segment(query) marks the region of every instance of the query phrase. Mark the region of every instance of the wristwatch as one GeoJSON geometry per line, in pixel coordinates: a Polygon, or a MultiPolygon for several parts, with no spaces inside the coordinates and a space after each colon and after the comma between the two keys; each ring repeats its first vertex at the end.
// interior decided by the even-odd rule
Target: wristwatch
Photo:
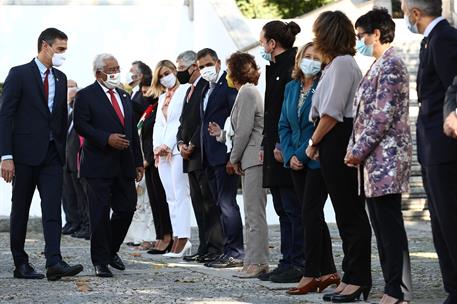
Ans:
{"type": "Polygon", "coordinates": [[[312,139],[313,138],[310,138],[308,144],[308,146],[313,147],[317,147],[318,145],[318,143],[314,143],[312,139]]]}

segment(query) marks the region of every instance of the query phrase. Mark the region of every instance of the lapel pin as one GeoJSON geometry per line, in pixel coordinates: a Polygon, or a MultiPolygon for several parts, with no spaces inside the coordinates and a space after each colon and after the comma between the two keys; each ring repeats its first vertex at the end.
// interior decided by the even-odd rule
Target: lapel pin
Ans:
{"type": "Polygon", "coordinates": [[[127,97],[126,94],[123,94],[123,97],[127,97]]]}
{"type": "Polygon", "coordinates": [[[276,81],[277,80],[281,79],[278,77],[280,76],[276,77],[276,81]]]}

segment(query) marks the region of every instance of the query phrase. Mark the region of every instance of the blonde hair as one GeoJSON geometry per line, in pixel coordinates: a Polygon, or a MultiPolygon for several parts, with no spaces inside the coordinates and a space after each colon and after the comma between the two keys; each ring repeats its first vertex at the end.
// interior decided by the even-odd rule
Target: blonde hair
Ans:
{"type": "Polygon", "coordinates": [[[157,63],[157,64],[154,69],[153,74],[151,85],[151,86],[148,90],[144,96],[157,98],[166,91],[166,89],[160,82],[160,74],[159,76],[160,70],[164,67],[166,67],[176,73],[177,69],[173,62],[169,60],[162,60],[157,63]]]}
{"type": "Polygon", "coordinates": [[[291,78],[297,80],[301,80],[305,78],[305,76],[302,71],[300,67],[301,60],[304,56],[305,53],[308,48],[314,46],[314,44],[313,42],[309,42],[304,45],[304,46],[300,48],[296,55],[295,60],[294,69],[293,67],[291,78]]]}

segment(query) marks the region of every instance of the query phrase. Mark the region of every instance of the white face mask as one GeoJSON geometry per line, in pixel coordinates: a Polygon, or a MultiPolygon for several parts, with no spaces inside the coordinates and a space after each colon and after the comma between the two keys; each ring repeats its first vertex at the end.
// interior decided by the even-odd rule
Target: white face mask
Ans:
{"type": "Polygon", "coordinates": [[[103,74],[107,75],[107,80],[103,82],[105,86],[110,89],[114,89],[115,87],[119,87],[120,83],[120,73],[108,74],[105,73],[103,74]]]}
{"type": "Polygon", "coordinates": [[[128,84],[130,84],[135,81],[133,79],[133,74],[132,72],[128,72],[126,76],[126,83],[128,84]]]}
{"type": "Polygon", "coordinates": [[[167,75],[162,77],[160,80],[160,83],[165,87],[169,89],[174,87],[176,83],[176,76],[172,73],[171,73],[167,75]]]}
{"type": "Polygon", "coordinates": [[[54,53],[52,57],[52,65],[55,67],[59,67],[63,64],[66,59],[66,57],[64,53],[54,53]]]}
{"type": "Polygon", "coordinates": [[[319,73],[321,69],[321,65],[322,65],[320,61],[307,58],[303,58],[300,63],[300,68],[306,77],[312,77],[319,73]]]}
{"type": "Polygon", "coordinates": [[[206,67],[201,70],[200,71],[202,78],[208,81],[209,82],[215,83],[217,80],[217,78],[218,74],[216,70],[216,66],[208,66],[210,67],[206,67]]]}
{"type": "Polygon", "coordinates": [[[409,18],[410,17],[405,14],[404,16],[404,20],[408,29],[413,33],[418,34],[419,32],[418,28],[417,27],[417,22],[414,24],[412,24],[409,18]]]}

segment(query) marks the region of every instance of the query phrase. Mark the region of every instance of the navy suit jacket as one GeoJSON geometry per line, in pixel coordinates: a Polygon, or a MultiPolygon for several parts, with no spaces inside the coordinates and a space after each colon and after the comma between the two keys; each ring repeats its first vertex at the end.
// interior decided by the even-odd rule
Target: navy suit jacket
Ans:
{"type": "Polygon", "coordinates": [[[124,90],[116,89],[121,99],[124,111],[124,117],[125,127],[123,127],[110,101],[97,81],[79,91],[76,96],[74,110],[74,126],[78,134],[85,138],[81,153],[80,176],[88,178],[114,178],[122,176],[133,179],[136,175],[135,167],[142,167],[143,163],[139,140],[138,132],[134,121],[135,117],[133,112],[129,95],[124,90]],[[124,134],[130,142],[129,148],[123,151],[115,149],[108,145],[108,137],[114,133],[124,134]]]}
{"type": "Polygon", "coordinates": [[[201,142],[202,156],[205,155],[207,163],[211,166],[225,165],[227,162],[229,157],[225,143],[221,143],[209,134],[208,130],[209,122],[216,122],[219,126],[223,127],[227,118],[230,114],[236,98],[237,92],[236,90],[227,86],[226,76],[226,72],[224,72],[217,83],[209,98],[207,105],[206,110],[203,110],[205,95],[209,88],[209,83],[202,92],[202,99],[200,109],[200,114],[202,119],[201,130],[201,142]]]}
{"type": "Polygon", "coordinates": [[[434,165],[457,161],[457,141],[446,136],[443,131],[443,105],[447,88],[452,84],[453,79],[457,73],[457,29],[454,28],[445,20],[438,23],[431,32],[425,45],[420,54],[420,63],[418,73],[417,82],[418,100],[421,105],[418,116],[417,125],[418,158],[420,163],[425,166],[434,165]]]}
{"type": "Polygon", "coordinates": [[[52,67],[55,83],[55,94],[52,113],[49,111],[47,99],[44,95],[44,86],[39,70],[34,60],[31,62],[11,69],[4,83],[3,97],[0,103],[0,156],[13,155],[14,162],[34,166],[41,164],[45,159],[49,146],[51,133],[62,165],[65,163],[65,150],[67,130],[67,79],[64,73],[52,67]]]}

